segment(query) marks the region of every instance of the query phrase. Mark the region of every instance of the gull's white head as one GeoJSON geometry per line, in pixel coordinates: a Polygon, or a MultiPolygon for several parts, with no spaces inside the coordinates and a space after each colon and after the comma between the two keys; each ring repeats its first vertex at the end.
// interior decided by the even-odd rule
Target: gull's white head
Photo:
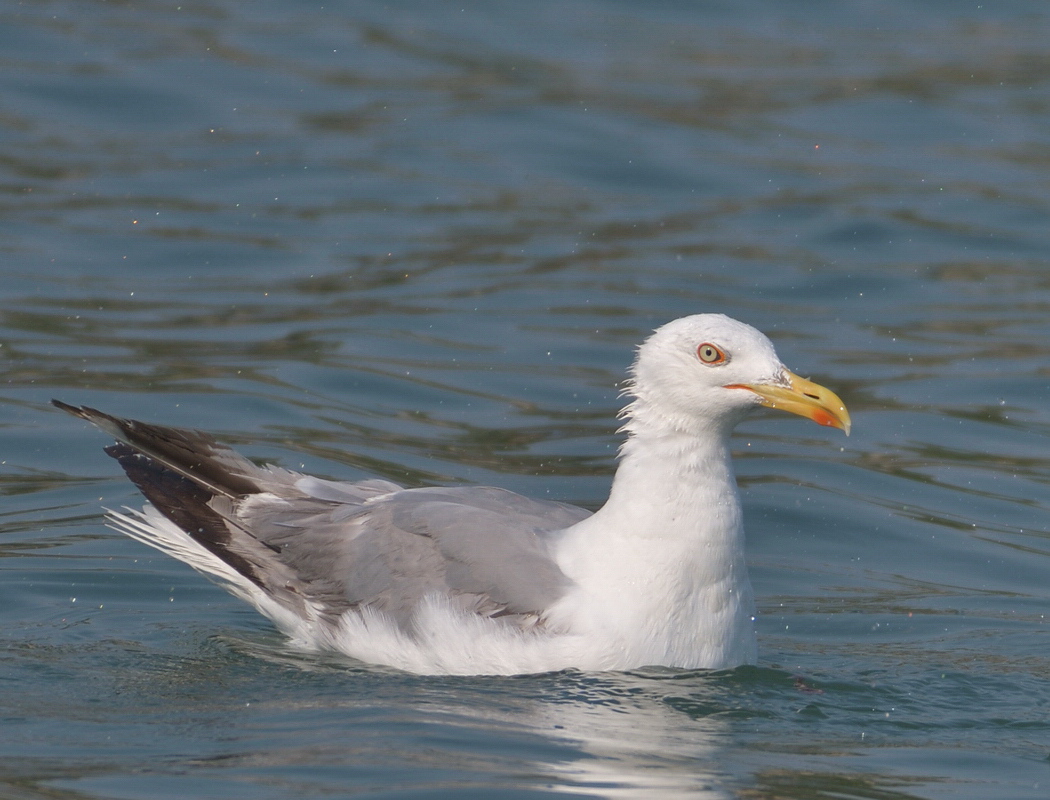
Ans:
{"type": "Polygon", "coordinates": [[[726,434],[753,408],[762,405],[802,415],[822,425],[838,427],[849,433],[850,419],[843,402],[831,391],[791,373],[780,361],[770,340],[755,328],[721,314],[699,314],[675,320],[659,328],[640,346],[632,371],[632,380],[627,392],[636,399],[624,410],[630,420],[625,427],[634,432],[656,425],[662,428],[684,432],[719,431],[726,434]]]}

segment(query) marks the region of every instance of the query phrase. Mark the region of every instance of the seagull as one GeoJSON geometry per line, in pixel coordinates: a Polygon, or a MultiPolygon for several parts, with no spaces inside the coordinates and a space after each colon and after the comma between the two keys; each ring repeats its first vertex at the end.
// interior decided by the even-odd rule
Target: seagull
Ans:
{"type": "Polygon", "coordinates": [[[638,349],[626,386],[620,459],[607,502],[595,513],[561,502],[534,500],[500,488],[473,486],[406,488],[380,478],[345,483],[253,463],[203,432],[122,419],[85,406],[52,401],[56,407],[91,422],[118,441],[106,449],[149,502],[141,511],[108,512],[110,526],[189,565],[261,611],[300,649],[341,653],[358,660],[420,674],[527,674],[572,669],[588,671],[626,670],[652,665],[692,669],[721,669],[756,662],[755,605],[746,567],[741,507],[728,444],[733,427],[758,406],[780,409],[850,433],[850,416],[838,395],[785,369],[768,338],[755,328],[720,314],[699,314],[674,320],[657,329],[638,349]]]}

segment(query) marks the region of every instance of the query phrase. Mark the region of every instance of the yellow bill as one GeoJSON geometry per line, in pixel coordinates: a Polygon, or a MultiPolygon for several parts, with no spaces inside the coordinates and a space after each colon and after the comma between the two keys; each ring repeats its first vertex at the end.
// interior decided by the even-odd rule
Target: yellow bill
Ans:
{"type": "Polygon", "coordinates": [[[790,383],[787,387],[768,384],[735,384],[726,388],[743,388],[753,392],[762,398],[762,405],[800,415],[812,420],[820,425],[841,428],[848,437],[851,426],[851,419],[843,402],[835,393],[820,385],[785,370],[790,383]]]}

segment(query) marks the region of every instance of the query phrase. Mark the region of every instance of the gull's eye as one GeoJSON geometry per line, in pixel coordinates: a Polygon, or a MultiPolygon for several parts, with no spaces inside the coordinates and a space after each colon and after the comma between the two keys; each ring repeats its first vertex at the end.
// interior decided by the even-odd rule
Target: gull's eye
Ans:
{"type": "Polygon", "coordinates": [[[699,358],[703,363],[711,365],[718,365],[726,362],[727,358],[724,352],[716,346],[710,343],[702,343],[697,349],[697,353],[699,358]]]}

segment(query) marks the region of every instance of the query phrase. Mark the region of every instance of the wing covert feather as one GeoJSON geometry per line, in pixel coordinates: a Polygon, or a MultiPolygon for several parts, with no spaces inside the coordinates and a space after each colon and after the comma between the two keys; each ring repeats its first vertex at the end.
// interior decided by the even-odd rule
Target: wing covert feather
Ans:
{"type": "MultiPolygon", "coordinates": [[[[408,489],[378,493],[362,503],[349,503],[317,498],[285,499],[255,495],[244,503],[239,516],[260,540],[280,551],[280,558],[323,597],[319,598],[333,610],[366,606],[386,612],[405,626],[423,597],[435,593],[450,596],[460,608],[489,616],[540,615],[566,591],[570,584],[550,555],[552,535],[590,515],[586,510],[560,503],[535,501],[504,490],[484,487],[408,489]]],[[[324,498],[340,495],[339,489],[325,487],[324,498]]]]}

